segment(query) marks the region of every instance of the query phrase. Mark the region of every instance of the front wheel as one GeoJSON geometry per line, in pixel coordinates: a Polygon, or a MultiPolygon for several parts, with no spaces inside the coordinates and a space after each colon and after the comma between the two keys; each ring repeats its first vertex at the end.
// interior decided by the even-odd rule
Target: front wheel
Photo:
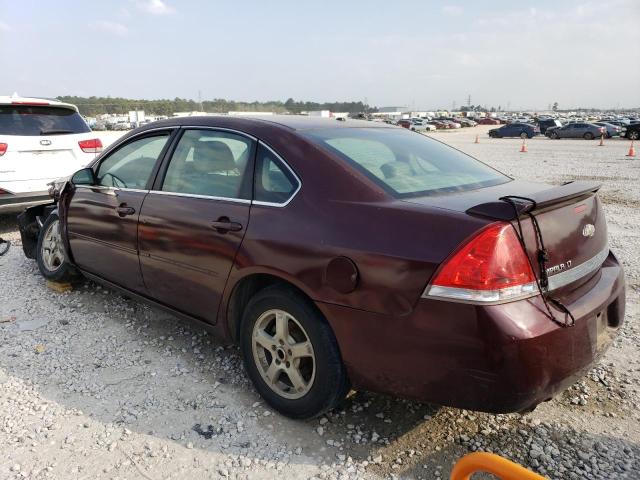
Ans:
{"type": "Polygon", "coordinates": [[[297,419],[304,419],[316,417],[335,407],[345,396],[349,389],[349,383],[334,334],[326,321],[311,302],[291,288],[273,286],[260,291],[251,299],[244,312],[240,332],[240,344],[246,370],[256,389],[270,406],[285,416],[297,419]]]}
{"type": "Polygon", "coordinates": [[[48,280],[56,282],[64,282],[72,280],[75,275],[75,270],[69,262],[66,256],[62,243],[62,238],[60,232],[60,222],[57,214],[52,213],[45,222],[40,232],[38,240],[36,255],[36,259],[38,267],[42,275],[48,280]]]}
{"type": "Polygon", "coordinates": [[[553,131],[550,135],[550,138],[553,139],[558,139],[559,137],[558,133],[554,132],[553,131]]]}
{"type": "Polygon", "coordinates": [[[631,140],[638,140],[640,137],[640,132],[636,131],[632,131],[627,133],[627,138],[631,140]]]}
{"type": "Polygon", "coordinates": [[[583,136],[584,139],[587,140],[593,140],[595,138],[593,133],[589,132],[586,132],[583,136]]]}

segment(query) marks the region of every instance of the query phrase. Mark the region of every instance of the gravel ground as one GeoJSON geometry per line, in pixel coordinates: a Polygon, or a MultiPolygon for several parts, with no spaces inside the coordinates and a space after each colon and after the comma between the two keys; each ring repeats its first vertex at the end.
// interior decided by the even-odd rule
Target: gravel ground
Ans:
{"type": "Polygon", "coordinates": [[[640,159],[627,159],[628,141],[609,140],[600,148],[596,141],[531,139],[528,154],[519,153],[520,140],[486,138],[486,126],[456,131],[430,134],[518,178],[558,183],[572,179],[597,179],[604,184],[601,194],[608,216],[611,244],[626,269],[628,284],[627,322],[617,340],[596,368],[562,395],[526,415],[490,415],[399,400],[363,392],[352,393],[341,408],[314,422],[294,422],[266,409],[244,375],[237,349],[217,342],[202,326],[185,323],[87,281],[67,294],[48,290],[34,262],[23,257],[13,217],[0,215],[0,234],[14,243],[8,254],[0,259],[0,441],[0,478],[48,479],[93,478],[123,479],[212,478],[327,478],[447,478],[454,460],[468,452],[478,450],[497,452],[553,479],[635,479],[640,477],[640,363],[639,359],[640,219],[640,159]],[[481,143],[472,143],[477,132],[481,143]]]}

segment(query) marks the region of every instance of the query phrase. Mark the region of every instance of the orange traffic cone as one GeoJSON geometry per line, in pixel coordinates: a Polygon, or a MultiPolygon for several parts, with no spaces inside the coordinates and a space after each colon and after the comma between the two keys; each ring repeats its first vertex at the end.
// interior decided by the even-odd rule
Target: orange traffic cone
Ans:
{"type": "Polygon", "coordinates": [[[520,153],[527,153],[528,151],[525,138],[524,140],[523,138],[523,142],[520,151],[520,153]]]}
{"type": "Polygon", "coordinates": [[[627,155],[625,156],[630,157],[635,157],[636,155],[634,147],[634,140],[632,140],[631,143],[629,151],[627,155]]]}
{"type": "Polygon", "coordinates": [[[479,138],[478,134],[476,134],[474,143],[477,144],[479,143],[479,138]]]}
{"type": "Polygon", "coordinates": [[[604,146],[604,134],[602,134],[600,140],[599,146],[604,146]]]}

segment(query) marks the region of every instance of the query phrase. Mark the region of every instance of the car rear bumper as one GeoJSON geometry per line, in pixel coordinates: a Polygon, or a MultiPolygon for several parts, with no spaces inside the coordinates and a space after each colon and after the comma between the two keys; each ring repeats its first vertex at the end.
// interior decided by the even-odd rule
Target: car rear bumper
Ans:
{"type": "MultiPolygon", "coordinates": [[[[559,393],[584,375],[605,351],[623,320],[625,300],[625,284],[623,271],[616,258],[610,253],[601,270],[584,285],[561,298],[577,320],[574,327],[563,328],[552,322],[544,313],[544,307],[540,296],[500,305],[482,306],[427,299],[421,299],[412,313],[403,317],[390,317],[323,303],[317,303],[336,333],[341,352],[354,387],[456,407],[498,413],[527,410],[559,393]]],[[[554,309],[557,318],[563,318],[562,313],[554,309]]]]}
{"type": "Polygon", "coordinates": [[[51,202],[52,201],[51,197],[47,191],[38,191],[36,192],[28,192],[12,194],[0,194],[0,213],[8,213],[16,211],[20,211],[30,206],[51,202]]]}

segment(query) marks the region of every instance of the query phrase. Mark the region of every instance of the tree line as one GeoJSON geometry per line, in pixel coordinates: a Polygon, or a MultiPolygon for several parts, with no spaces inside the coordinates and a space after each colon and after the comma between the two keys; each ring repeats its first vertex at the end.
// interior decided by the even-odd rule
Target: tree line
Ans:
{"type": "Polygon", "coordinates": [[[58,96],[58,100],[76,105],[83,116],[94,116],[102,114],[125,114],[133,110],[142,110],[151,115],[165,115],[169,116],[176,112],[195,111],[201,111],[209,113],[226,113],[230,111],[247,111],[283,113],[299,113],[303,111],[328,110],[335,112],[347,112],[351,113],[372,112],[378,110],[360,102],[326,102],[322,103],[305,101],[296,101],[290,98],[284,102],[280,101],[252,102],[240,102],[231,100],[219,99],[198,101],[180,98],[151,100],[139,99],[130,99],[118,97],[100,97],[58,96]]]}

